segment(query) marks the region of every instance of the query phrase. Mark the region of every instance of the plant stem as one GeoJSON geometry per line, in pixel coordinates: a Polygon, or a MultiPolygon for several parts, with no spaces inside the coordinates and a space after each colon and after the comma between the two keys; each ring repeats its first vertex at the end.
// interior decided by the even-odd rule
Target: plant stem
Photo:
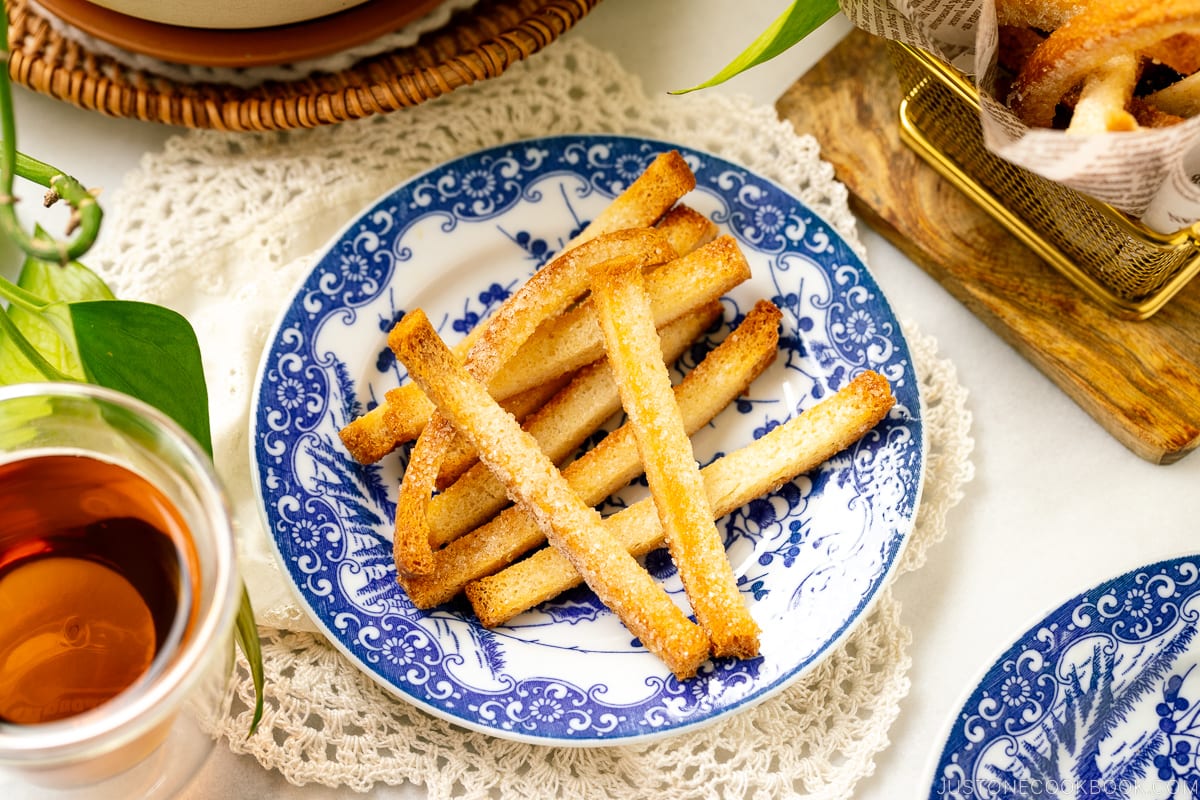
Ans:
{"type": "Polygon", "coordinates": [[[0,159],[0,228],[27,254],[46,261],[61,263],[80,258],[93,244],[99,229],[102,212],[93,195],[75,179],[48,165],[17,152],[12,93],[8,69],[10,54],[8,47],[8,22],[6,4],[0,1],[0,50],[2,66],[0,70],[0,159]],[[70,227],[78,223],[78,230],[74,239],[68,242],[39,241],[28,235],[19,224],[15,210],[14,179],[17,175],[46,187],[69,204],[72,210],[70,227]]]}

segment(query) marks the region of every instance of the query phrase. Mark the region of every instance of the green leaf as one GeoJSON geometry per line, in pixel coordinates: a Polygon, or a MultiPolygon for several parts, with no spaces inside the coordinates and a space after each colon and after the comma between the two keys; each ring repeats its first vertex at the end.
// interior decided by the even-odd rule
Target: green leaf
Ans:
{"type": "Polygon", "coordinates": [[[191,434],[211,456],[212,450],[206,386],[199,347],[195,334],[187,320],[176,312],[157,305],[131,301],[106,300],[73,303],[69,306],[83,367],[90,381],[137,397],[167,414],[191,434]]]}
{"type": "Polygon", "coordinates": [[[772,59],[799,42],[839,12],[838,0],[797,0],[745,50],[712,78],[689,89],[677,90],[671,94],[681,94],[718,85],[753,67],[772,59]]]}
{"type": "Polygon", "coordinates": [[[19,286],[49,301],[62,301],[71,302],[115,299],[114,295],[105,282],[95,273],[79,262],[73,261],[63,264],[53,263],[30,257],[26,259],[18,282],[19,286]]]}
{"type": "Polygon", "coordinates": [[[16,307],[9,308],[9,318],[30,344],[53,366],[65,375],[77,380],[84,380],[85,376],[74,347],[74,336],[67,304],[60,302],[49,303],[38,314],[16,307]]]}
{"type": "MultiPolygon", "coordinates": [[[[17,285],[46,303],[38,312],[14,305],[8,309],[9,318],[29,343],[53,366],[65,375],[83,381],[85,374],[76,352],[74,335],[67,303],[79,301],[114,299],[111,290],[96,274],[78,262],[71,262],[61,265],[29,257],[24,263],[17,285]]],[[[38,379],[43,377],[20,352],[10,336],[0,336],[0,382],[8,383],[38,379]]],[[[38,240],[45,237],[40,228],[35,235],[38,240]]]]}
{"type": "Polygon", "coordinates": [[[238,645],[245,656],[249,665],[256,696],[256,702],[248,737],[254,734],[260,724],[264,708],[264,698],[263,691],[265,681],[260,640],[248,591],[243,583],[241,601],[236,621],[235,637],[238,645]]]}
{"type": "Polygon", "coordinates": [[[33,365],[23,352],[16,338],[21,335],[11,318],[11,310],[0,309],[0,385],[5,385],[46,380],[47,375],[33,365]]]}

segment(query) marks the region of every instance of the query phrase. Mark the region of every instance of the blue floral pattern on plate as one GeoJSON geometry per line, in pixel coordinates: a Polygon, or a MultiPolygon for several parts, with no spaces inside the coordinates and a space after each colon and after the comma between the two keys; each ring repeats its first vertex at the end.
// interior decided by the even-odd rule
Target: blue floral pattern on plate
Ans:
{"type": "MultiPolygon", "coordinates": [[[[433,713],[496,736],[554,744],[626,743],[698,726],[771,696],[812,667],[862,618],[888,577],[913,526],[924,472],[924,429],[911,357],[892,310],[860,259],[828,225],[782,188],[718,157],[659,142],[619,136],[569,136],[526,141],[469,155],[412,179],[379,200],[336,237],[284,310],[266,348],[257,381],[251,448],[262,511],[279,558],[309,612],[332,642],[375,681],[433,713]],[[723,299],[726,319],[680,361],[692,365],[763,296],[784,309],[780,356],[744,397],[693,437],[698,458],[705,463],[753,439],[835,391],[862,370],[876,369],[890,380],[899,402],[887,420],[843,454],[720,521],[730,557],[764,636],[759,659],[710,661],[696,678],[680,683],[585,589],[577,589],[492,631],[480,627],[465,604],[416,611],[396,583],[390,541],[395,498],[406,449],[371,467],[359,465],[344,452],[336,432],[406,378],[385,344],[387,331],[406,310],[421,306],[448,341],[461,336],[570,239],[659,153],[678,148],[697,175],[698,187],[686,200],[740,240],[755,277],[723,299]]],[[[657,552],[646,565],[676,597],[683,594],[669,557],[657,552]]],[[[606,513],[646,491],[642,482],[611,498],[606,513]]]]}
{"type": "Polygon", "coordinates": [[[1195,639],[1200,614],[1200,559],[1189,557],[1158,562],[1130,571],[1071,598],[1026,632],[988,670],[956,717],[936,766],[929,796],[941,800],[1012,800],[1034,796],[1095,800],[1188,799],[1200,796],[1200,642],[1195,639]]]}

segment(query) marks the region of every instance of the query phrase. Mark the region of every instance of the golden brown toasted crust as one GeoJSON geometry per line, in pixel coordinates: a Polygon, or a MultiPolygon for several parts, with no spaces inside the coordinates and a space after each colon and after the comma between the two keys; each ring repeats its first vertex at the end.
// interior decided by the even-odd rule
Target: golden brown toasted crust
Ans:
{"type": "MultiPolygon", "coordinates": [[[[570,382],[574,375],[567,374],[500,401],[501,406],[519,421],[524,421],[541,408],[570,382]]],[[[437,488],[441,490],[454,483],[478,461],[477,455],[466,439],[460,435],[456,435],[451,446],[445,454],[437,480],[437,488]]]]}
{"type": "MultiPolygon", "coordinates": [[[[589,270],[595,265],[616,259],[637,264],[640,269],[672,259],[675,255],[664,235],[651,227],[616,231],[598,236],[570,249],[539,270],[503,302],[493,315],[485,321],[463,364],[468,373],[486,386],[499,370],[544,322],[560,314],[587,291],[589,270]]],[[[429,499],[434,491],[444,455],[452,445],[454,432],[449,422],[435,411],[413,446],[400,486],[395,519],[393,549],[398,573],[404,575],[428,574],[434,568],[427,513],[429,499]]],[[[389,334],[389,346],[395,349],[389,334]]]]}
{"type": "MultiPolygon", "coordinates": [[[[433,404],[413,385],[409,383],[387,391],[383,402],[370,411],[347,424],[338,434],[350,455],[362,464],[375,463],[401,444],[416,439],[434,412],[433,404]]],[[[461,342],[454,344],[453,351],[460,360],[465,359],[471,347],[482,332],[482,326],[475,326],[461,342]]]]}
{"type": "Polygon", "coordinates": [[[1052,125],[1057,104],[1074,87],[1116,56],[1141,53],[1178,34],[1193,33],[1200,28],[1200,0],[1160,0],[1154,3],[1128,4],[1093,3],[1058,26],[1026,61],[1014,84],[1010,104],[1019,117],[1031,126],[1048,127],[1052,125]]]}
{"type": "MultiPolygon", "coordinates": [[[[523,426],[536,440],[544,453],[557,464],[567,457],[591,434],[620,408],[620,400],[606,361],[602,359],[580,371],[570,383],[527,419],[523,426]]],[[[505,486],[481,463],[477,462],[461,478],[432,499],[428,512],[431,545],[440,547],[485,522],[508,504],[505,486]]],[[[673,363],[684,351],[720,314],[720,304],[713,304],[670,323],[662,329],[662,356],[666,364],[673,363]]]]}
{"type": "MultiPolygon", "coordinates": [[[[777,356],[780,311],[767,301],[760,301],[737,327],[675,386],[674,393],[689,434],[706,424],[748,387],[777,356]]],[[[431,575],[401,582],[418,608],[429,608],[447,602],[459,593],[468,582],[506,567],[521,555],[546,542],[534,519],[519,507],[510,507],[489,523],[465,535],[435,553],[435,568],[431,575]]],[[[632,431],[627,424],[607,435],[598,445],[564,468],[563,475],[569,485],[585,504],[595,505],[641,473],[641,463],[632,431]]],[[[715,313],[719,313],[720,303],[714,303],[715,313]]]]}
{"type": "Polygon", "coordinates": [[[476,446],[482,460],[502,478],[515,499],[536,515],[549,541],[565,555],[596,594],[652,652],[659,656],[680,680],[693,675],[708,655],[708,642],[702,630],[688,620],[661,587],[605,530],[597,513],[580,501],[551,462],[542,454],[535,441],[492,399],[484,385],[472,378],[437,335],[424,314],[416,310],[400,320],[394,339],[397,354],[411,375],[440,410],[476,446]]]}
{"type": "MultiPolygon", "coordinates": [[[[895,402],[886,380],[875,372],[861,374],[835,394],[774,429],[756,441],[720,459],[701,470],[714,518],[724,515],[817,466],[860,439],[884,418],[895,402]]],[[[491,628],[581,583],[570,563],[552,548],[545,548],[493,575],[469,582],[464,590],[482,624],[491,628]]],[[[606,519],[605,527],[636,557],[663,545],[663,535],[652,500],[643,500],[606,519]]]]}
{"type": "MultiPolygon", "coordinates": [[[[389,424],[388,413],[394,406],[385,396],[385,400],[374,408],[352,420],[339,431],[339,437],[343,445],[353,458],[364,464],[375,463],[393,451],[400,442],[412,440],[419,431],[409,431],[401,421],[395,425],[389,424]]],[[[390,394],[398,390],[392,389],[386,394],[390,394]]]]}
{"type": "Polygon", "coordinates": [[[654,355],[661,350],[641,270],[622,261],[609,261],[592,269],[592,298],[606,345],[609,363],[634,436],[669,549],[698,622],[708,634],[713,653],[719,657],[753,658],[758,654],[760,632],[740,592],[706,496],[698,465],[679,408],[673,396],[669,372],[654,355]]]}
{"type": "Polygon", "coordinates": [[[615,198],[570,244],[577,245],[602,235],[625,229],[651,226],[671,209],[676,202],[695,187],[695,177],[687,163],[677,151],[672,150],[656,156],[640,176],[615,198]]]}
{"type": "MultiPolygon", "coordinates": [[[[678,200],[695,187],[695,176],[677,151],[670,151],[657,156],[637,179],[611,202],[564,250],[570,249],[600,236],[623,230],[648,227],[659,223],[659,230],[670,242],[691,246],[676,253],[683,254],[702,242],[703,236],[694,217],[683,213],[676,215],[669,214],[678,200]]],[[[413,440],[421,433],[432,412],[432,404],[410,385],[386,393],[384,403],[345,426],[339,434],[349,453],[361,463],[374,463],[403,443],[413,440]]],[[[454,351],[461,360],[465,357],[480,329],[476,328],[464,341],[455,346],[454,351]]]]}
{"type": "MultiPolygon", "coordinates": [[[[646,286],[651,298],[655,322],[659,327],[689,311],[715,300],[750,277],[750,269],[744,255],[732,236],[722,236],[692,252],[655,269],[646,276],[646,286]]],[[[603,340],[590,299],[544,326],[524,345],[489,386],[494,396],[504,397],[566,371],[579,368],[604,356],[603,340]]]]}
{"type": "Polygon", "coordinates": [[[685,255],[715,239],[719,232],[718,226],[707,217],[686,204],[679,204],[668,211],[657,225],[658,230],[664,233],[674,250],[680,255],[685,255]]]}
{"type": "MultiPolygon", "coordinates": [[[[594,322],[587,311],[577,310],[564,319],[537,332],[514,364],[505,367],[490,387],[494,396],[503,398],[553,379],[558,375],[577,369],[601,357],[603,348],[594,322]]],[[[654,276],[649,282],[655,301],[656,319],[661,325],[712,298],[697,290],[696,278],[707,270],[722,275],[718,295],[750,275],[744,258],[730,237],[698,244],[680,264],[674,264],[661,275],[654,276]]],[[[342,440],[363,449],[351,453],[364,464],[376,461],[402,443],[413,440],[421,431],[432,413],[432,406],[411,383],[386,392],[386,403],[348,425],[342,440]]],[[[681,235],[662,225],[659,230],[675,242],[695,237],[681,235]]]]}
{"type": "Polygon", "coordinates": [[[1049,32],[1063,25],[1066,21],[1087,8],[1089,0],[996,0],[995,5],[998,24],[1002,26],[1027,27],[1034,28],[1044,32],[1049,32]]]}
{"type": "Polygon", "coordinates": [[[1174,35],[1151,47],[1144,51],[1143,55],[1159,63],[1166,65],[1181,75],[1187,76],[1197,72],[1200,68],[1200,32],[1189,32],[1174,35]]]}

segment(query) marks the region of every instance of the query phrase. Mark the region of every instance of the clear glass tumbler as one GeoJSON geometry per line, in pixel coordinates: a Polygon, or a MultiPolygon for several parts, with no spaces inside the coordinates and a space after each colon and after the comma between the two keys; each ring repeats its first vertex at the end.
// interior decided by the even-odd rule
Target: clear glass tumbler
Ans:
{"type": "Polygon", "coordinates": [[[233,630],[240,594],[230,510],[208,457],[182,429],[158,411],[121,393],[85,384],[49,383],[0,387],[0,772],[8,789],[27,796],[106,798],[161,798],[174,796],[196,773],[214,746],[211,723],[219,713],[233,666],[233,630]]]}

